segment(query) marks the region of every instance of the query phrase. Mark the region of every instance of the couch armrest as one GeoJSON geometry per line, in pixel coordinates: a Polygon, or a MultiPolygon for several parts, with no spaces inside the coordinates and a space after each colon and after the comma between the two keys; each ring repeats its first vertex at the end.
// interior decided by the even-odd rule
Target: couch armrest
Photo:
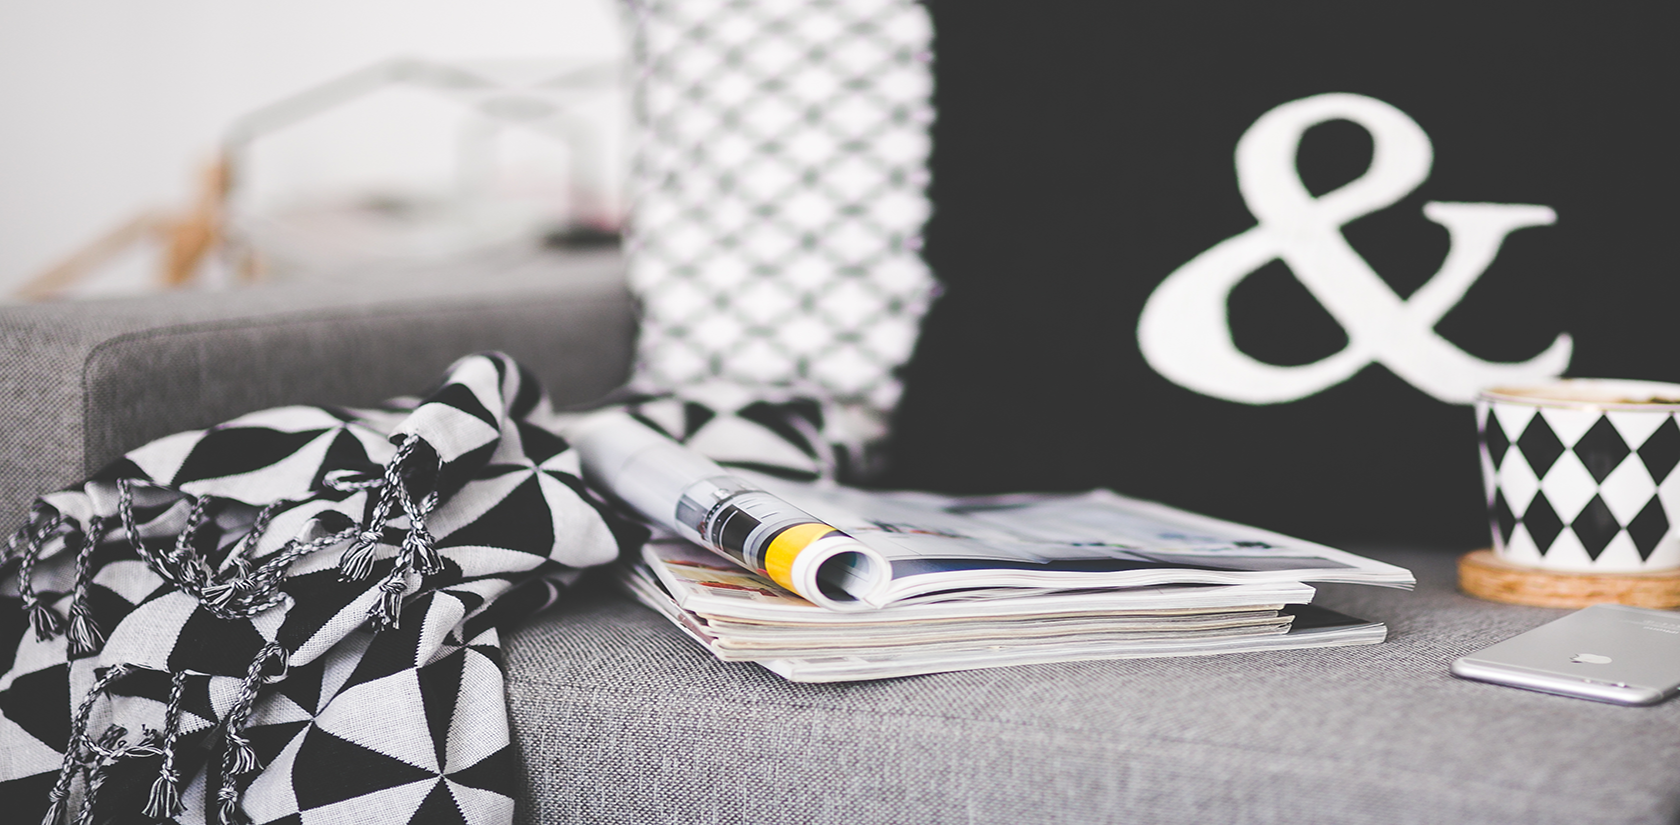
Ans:
{"type": "Polygon", "coordinates": [[[508,352],[536,372],[558,405],[580,403],[600,396],[625,381],[633,347],[635,317],[618,254],[503,256],[370,276],[346,282],[268,285],[234,291],[167,294],[142,298],[0,307],[0,499],[0,530],[10,531],[37,494],[70,484],[135,446],[169,433],[204,427],[252,410],[293,403],[368,405],[398,394],[422,392],[457,356],[492,349],[508,352]]]}

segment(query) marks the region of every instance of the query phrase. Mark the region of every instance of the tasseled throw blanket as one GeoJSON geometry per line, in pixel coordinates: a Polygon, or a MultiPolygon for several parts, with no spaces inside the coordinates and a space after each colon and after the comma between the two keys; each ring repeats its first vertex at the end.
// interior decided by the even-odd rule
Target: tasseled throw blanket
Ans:
{"type": "MultiPolygon", "coordinates": [[[[293,406],[254,413],[210,429],[169,436],[134,450],[79,486],[42,497],[7,551],[0,607],[0,756],[0,820],[7,822],[508,823],[521,773],[509,740],[498,629],[547,605],[587,567],[610,561],[642,535],[582,485],[576,456],[550,427],[546,398],[531,376],[506,356],[485,353],[458,361],[433,393],[373,410],[293,406]]],[[[818,442],[823,420],[814,404],[796,401],[742,407],[737,422],[782,437],[764,462],[819,472],[835,463],[818,442]]],[[[646,418],[680,439],[716,416],[704,405],[668,400],[647,405],[646,418]]]]}

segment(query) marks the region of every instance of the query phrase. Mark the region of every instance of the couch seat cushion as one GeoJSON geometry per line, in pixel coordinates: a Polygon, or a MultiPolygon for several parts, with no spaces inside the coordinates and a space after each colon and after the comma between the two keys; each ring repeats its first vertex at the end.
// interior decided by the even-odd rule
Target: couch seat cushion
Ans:
{"type": "Polygon", "coordinates": [[[656,615],[590,579],[565,603],[511,634],[506,647],[511,715],[528,780],[518,819],[544,823],[1058,823],[1363,822],[1680,823],[1680,700],[1649,708],[1612,706],[1457,680],[1446,672],[1451,660],[1562,615],[1565,611],[1495,605],[1456,593],[1452,554],[1389,550],[1369,554],[1412,568],[1421,582],[1417,592],[1326,586],[1319,602],[1391,625],[1390,639],[1382,646],[1016,667],[849,684],[794,685],[750,664],[719,663],[656,615]]]}

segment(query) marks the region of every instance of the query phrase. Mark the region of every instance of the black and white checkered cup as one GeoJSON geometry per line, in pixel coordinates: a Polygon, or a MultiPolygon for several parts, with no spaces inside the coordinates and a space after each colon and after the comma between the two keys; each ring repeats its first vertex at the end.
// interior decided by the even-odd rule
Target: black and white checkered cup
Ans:
{"type": "Polygon", "coordinates": [[[1539,385],[1490,389],[1476,400],[1482,468],[1496,554],[1509,562],[1533,567],[1582,572],[1630,572],[1680,568],[1680,471],[1680,422],[1680,385],[1639,381],[1591,379],[1565,379],[1539,385]]]}

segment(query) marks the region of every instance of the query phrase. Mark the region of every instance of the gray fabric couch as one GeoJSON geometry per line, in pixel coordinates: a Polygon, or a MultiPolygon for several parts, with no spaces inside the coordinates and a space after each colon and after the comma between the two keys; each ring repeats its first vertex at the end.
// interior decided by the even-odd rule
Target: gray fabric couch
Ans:
{"type": "MultiPolygon", "coordinates": [[[[1652,708],[1615,707],[1454,680],[1445,669],[1453,658],[1547,621],[1563,612],[1480,603],[1454,591],[1454,548],[1382,547],[1365,551],[1416,571],[1417,592],[1325,587],[1320,602],[1391,626],[1391,641],[1376,647],[1008,668],[822,687],[787,683],[752,665],[718,663],[653,614],[589,577],[566,602],[511,634],[506,644],[510,709],[528,783],[517,817],[531,823],[1072,823],[1347,822],[1680,823],[1680,701],[1652,708]]],[[[503,256],[421,271],[391,272],[338,285],[270,286],[235,292],[0,308],[0,390],[8,401],[0,428],[0,518],[13,523],[34,493],[70,482],[125,450],[168,432],[204,426],[256,408],[296,402],[366,403],[422,388],[459,354],[490,348],[506,350],[533,367],[562,405],[596,398],[624,380],[635,319],[614,255],[557,260],[503,256]]]]}

